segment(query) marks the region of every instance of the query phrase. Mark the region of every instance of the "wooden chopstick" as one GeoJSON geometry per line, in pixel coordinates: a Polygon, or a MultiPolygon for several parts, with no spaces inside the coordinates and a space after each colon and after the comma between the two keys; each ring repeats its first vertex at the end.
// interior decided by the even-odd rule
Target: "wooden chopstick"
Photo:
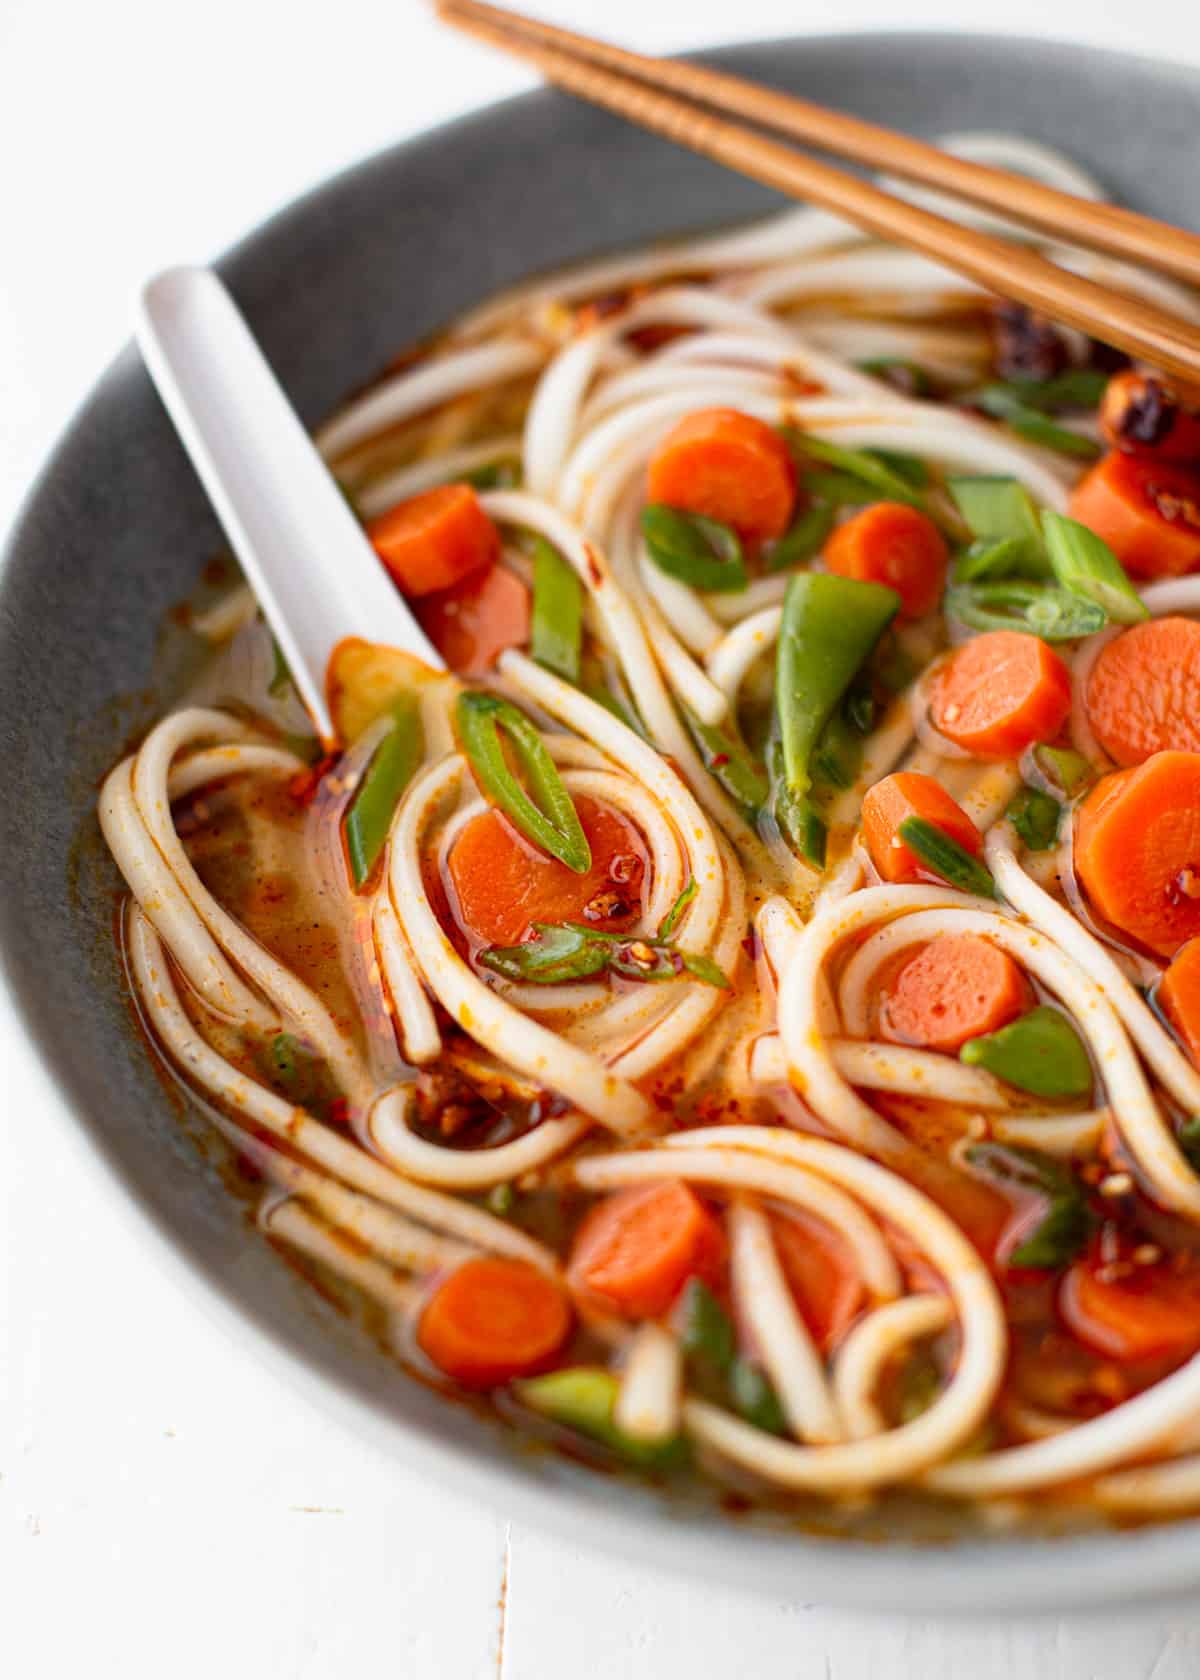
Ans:
{"type": "Polygon", "coordinates": [[[1200,285],[1200,235],[1121,207],[1087,200],[1018,175],[961,158],[919,139],[718,70],[682,61],[651,58],[478,0],[444,0],[443,12],[487,23],[705,105],[787,135],[856,162],[910,180],[1012,218],[1064,242],[1074,243],[1172,273],[1191,283],[1200,285]]]}
{"type": "MultiPolygon", "coordinates": [[[[620,116],[792,196],[814,203],[879,237],[913,247],[991,291],[1016,300],[1194,384],[1200,377],[1200,329],[1156,306],[1075,275],[1016,244],[949,221],[840,170],[653,85],[647,77],[661,68],[655,60],[641,60],[649,69],[640,80],[593,58],[594,43],[475,0],[438,0],[441,15],[456,26],[535,65],[549,81],[620,116]],[[548,38],[548,33],[571,42],[570,51],[548,38]]],[[[1102,208],[1064,196],[1079,207],[1079,215],[1102,208]]]]}

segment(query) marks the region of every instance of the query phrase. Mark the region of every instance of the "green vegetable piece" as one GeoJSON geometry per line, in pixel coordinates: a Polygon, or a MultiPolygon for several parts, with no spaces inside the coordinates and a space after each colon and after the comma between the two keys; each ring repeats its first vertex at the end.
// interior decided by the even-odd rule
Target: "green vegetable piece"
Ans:
{"type": "Polygon", "coordinates": [[[731,1318],[704,1283],[693,1277],[685,1285],[675,1311],[675,1325],[692,1379],[713,1398],[723,1399],[726,1379],[736,1353],[736,1338],[731,1318]]]}
{"type": "Polygon", "coordinates": [[[591,852],[576,809],[536,728],[520,709],[500,697],[481,691],[465,691],[459,696],[456,712],[459,737],[478,783],[491,802],[501,809],[528,839],[581,875],[591,867],[591,852]],[[506,735],[528,780],[532,799],[507,763],[501,739],[501,730],[506,735]]]}
{"type": "Polygon", "coordinates": [[[860,370],[893,385],[908,395],[918,398],[926,397],[932,394],[933,384],[926,370],[916,363],[904,358],[883,356],[860,361],[857,365],[860,370]]]}
{"type": "Polygon", "coordinates": [[[776,1392],[769,1378],[760,1366],[739,1355],[733,1362],[728,1374],[729,1396],[735,1409],[746,1422],[767,1433],[784,1437],[788,1432],[787,1421],[776,1392]]]}
{"type": "Polygon", "coordinates": [[[707,724],[680,701],[678,707],[686,728],[708,770],[752,824],[768,800],[770,790],[766,775],[731,726],[722,727],[707,724]]]}
{"type": "Polygon", "coordinates": [[[1194,1170],[1200,1172],[1200,1115],[1194,1115],[1184,1121],[1176,1135],[1176,1141],[1181,1151],[1194,1170]]]}
{"type": "Polygon", "coordinates": [[[1093,1069],[1082,1040],[1067,1017],[1050,1006],[1039,1006],[997,1032],[966,1041],[958,1055],[965,1065],[982,1067],[1011,1085],[1037,1096],[1052,1099],[1087,1096],[1093,1087],[1093,1069]]]}
{"type": "MultiPolygon", "coordinates": [[[[836,471],[871,487],[876,493],[870,500],[886,499],[906,502],[923,507],[923,498],[908,477],[878,453],[848,449],[803,432],[793,435],[793,441],[806,458],[822,462],[836,471]]],[[[911,472],[911,458],[905,457],[906,464],[911,472]]]]}
{"type": "Polygon", "coordinates": [[[693,876],[688,881],[658,927],[658,938],[665,940],[670,939],[683,913],[695,897],[699,887],[693,876]]]}
{"type": "Polygon", "coordinates": [[[863,734],[852,722],[844,704],[834,712],[813,749],[811,766],[813,781],[842,791],[852,786],[861,769],[864,749],[863,734]]]}
{"type": "Polygon", "coordinates": [[[966,1152],[967,1161],[990,1176],[1047,1197],[1048,1204],[1045,1215],[1030,1235],[1009,1254],[1008,1265],[1028,1269],[1058,1269],[1068,1264],[1086,1244],[1096,1222],[1083,1191],[1075,1177],[1058,1161],[1029,1148],[988,1143],[971,1146],[966,1152]]]}
{"type": "Polygon", "coordinates": [[[294,1084],[298,1074],[298,1058],[301,1053],[301,1047],[295,1037],[288,1033],[279,1033],[272,1038],[269,1048],[269,1060],[273,1075],[286,1085],[294,1084]]]}
{"type": "Polygon", "coordinates": [[[1111,619],[1121,624],[1132,624],[1149,618],[1149,611],[1137,594],[1117,557],[1105,542],[1085,525],[1046,509],[1041,517],[1046,544],[1054,574],[1064,588],[1094,603],[1111,619]]]}
{"type": "Polygon", "coordinates": [[[1075,797],[1094,782],[1097,772],[1088,759],[1074,750],[1038,745],[1034,750],[1034,761],[1043,774],[1068,798],[1075,797]]]}
{"type": "Polygon", "coordinates": [[[421,763],[424,747],[418,704],[414,697],[406,697],[393,708],[393,723],[376,749],[344,816],[344,833],[354,886],[360,890],[371,878],[381,854],[400,798],[421,763]]]}
{"type": "Polygon", "coordinates": [[[1046,380],[1018,379],[1007,382],[992,382],[984,390],[995,394],[992,400],[1001,405],[1011,401],[1042,413],[1055,413],[1067,410],[1087,410],[1098,406],[1108,382],[1108,375],[1096,369],[1078,368],[1067,370],[1046,380]]]}
{"type": "Polygon", "coordinates": [[[515,1194],[512,1184],[506,1182],[492,1186],[485,1199],[485,1204],[489,1212],[498,1217],[507,1217],[511,1214],[515,1201],[515,1194]]]}
{"type": "Polygon", "coordinates": [[[776,662],[776,704],[784,783],[795,800],[803,799],[811,783],[810,760],[814,747],[844,695],[901,606],[897,592],[877,584],[820,573],[806,573],[791,578],[785,599],[776,662]]]}
{"type": "Polygon", "coordinates": [[[827,855],[828,828],[824,820],[808,798],[794,795],[782,784],[776,796],[774,811],[777,824],[785,841],[796,854],[819,870],[824,869],[827,855]]]}
{"type": "Polygon", "coordinates": [[[977,630],[1015,629],[1032,633],[1050,643],[1078,639],[1101,629],[1108,620],[1104,608],[1076,594],[1052,586],[1011,579],[951,586],[942,602],[945,614],[977,630]]]}
{"type": "Polygon", "coordinates": [[[700,515],[683,513],[665,504],[650,504],[642,510],[640,525],[650,558],[659,569],[699,590],[714,592],[735,592],[746,589],[748,578],[740,541],[733,528],[700,515]]]}
{"type": "Polygon", "coordinates": [[[260,1054],[259,1059],[269,1081],[282,1091],[294,1105],[316,1112],[323,1110],[339,1093],[325,1063],[292,1033],[282,1032],[273,1036],[260,1054]]]}
{"type": "Polygon", "coordinates": [[[1021,389],[1012,385],[995,384],[985,386],[973,395],[973,401],[988,414],[1002,420],[1021,436],[1041,446],[1076,458],[1090,460],[1097,458],[1101,452],[1100,446],[1091,438],[1058,425],[1036,407],[1030,405],[1021,389]]]}
{"type": "Polygon", "coordinates": [[[272,673],[268,685],[268,694],[274,698],[282,698],[294,685],[291,670],[277,640],[272,635],[271,642],[273,661],[272,673]]]}
{"type": "Polygon", "coordinates": [[[956,579],[967,583],[977,577],[1002,575],[998,569],[1002,560],[1006,569],[1003,575],[1020,575],[1035,579],[1051,576],[1036,507],[1026,488],[1014,478],[995,476],[957,476],[947,479],[947,489],[974,538],[996,549],[1007,542],[1018,546],[993,556],[987,567],[978,552],[972,563],[963,558],[956,569],[956,579]]]}
{"type": "Polygon", "coordinates": [[[467,483],[477,490],[487,490],[517,487],[521,482],[521,464],[517,457],[500,457],[493,461],[488,462],[460,474],[459,481],[467,483]]]}
{"type": "Polygon", "coordinates": [[[723,990],[732,990],[730,979],[714,960],[702,954],[679,951],[675,954],[685,971],[705,983],[723,990]]]}
{"type": "Polygon", "coordinates": [[[881,449],[877,449],[868,452],[871,456],[905,481],[912,489],[919,490],[928,488],[930,481],[930,472],[927,463],[920,458],[903,452],[881,449]]]}
{"type": "Polygon", "coordinates": [[[813,499],[814,503],[832,510],[844,507],[860,507],[881,500],[878,489],[862,479],[846,473],[828,470],[802,473],[799,480],[799,487],[803,493],[813,499]]]}
{"type": "Polygon", "coordinates": [[[1032,851],[1044,851],[1054,846],[1057,840],[1061,807],[1050,795],[1031,787],[1022,787],[1015,795],[1007,810],[1008,819],[1027,848],[1032,851]]]}
{"type": "Polygon", "coordinates": [[[530,649],[533,660],[573,684],[579,682],[582,644],[583,587],[575,571],[554,546],[539,535],[533,541],[534,562],[530,649]]]}
{"type": "Polygon", "coordinates": [[[1018,576],[1027,570],[1028,544],[1022,539],[1010,537],[997,540],[978,538],[958,556],[953,569],[953,583],[963,584],[991,579],[1002,579],[1018,576]]]}
{"type": "Polygon", "coordinates": [[[978,896],[993,898],[998,896],[995,882],[984,864],[938,826],[921,817],[910,816],[901,823],[898,831],[899,837],[928,870],[960,890],[978,896]]]}
{"type": "Polygon", "coordinates": [[[552,985],[590,977],[608,970],[611,959],[611,948],[608,940],[602,935],[568,924],[560,926],[535,924],[537,937],[511,947],[492,946],[479,953],[478,961],[488,969],[508,979],[528,983],[552,985]]]}
{"type": "Polygon", "coordinates": [[[614,1374],[601,1368],[580,1366],[565,1369],[516,1382],[513,1386],[519,1400],[530,1409],[560,1425],[596,1441],[638,1468],[662,1470],[677,1469],[689,1459],[685,1441],[679,1435],[661,1442],[636,1441],[619,1429],[614,1420],[619,1384],[614,1374]]]}
{"type": "Polygon", "coordinates": [[[943,1387],[942,1376],[934,1359],[923,1350],[906,1361],[901,1372],[899,1404],[898,1409],[900,1423],[910,1423],[927,1411],[938,1397],[943,1387]]]}
{"type": "Polygon", "coordinates": [[[811,560],[822,549],[832,530],[834,517],[832,506],[825,500],[813,503],[802,512],[787,531],[767,549],[764,555],[765,572],[772,574],[780,572],[811,560]]]}

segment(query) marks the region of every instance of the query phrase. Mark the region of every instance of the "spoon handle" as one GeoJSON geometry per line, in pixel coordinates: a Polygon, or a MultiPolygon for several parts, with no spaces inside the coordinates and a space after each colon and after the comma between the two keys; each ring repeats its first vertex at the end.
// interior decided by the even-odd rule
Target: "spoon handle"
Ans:
{"type": "Polygon", "coordinates": [[[142,291],[135,334],[148,370],[259,602],[322,737],[332,744],[334,735],[326,694],[326,673],[333,650],[343,639],[355,637],[400,648],[437,669],[444,665],[379,561],[334,479],[311,442],[233,300],[216,274],[204,267],[178,267],[154,277],[142,291]]]}

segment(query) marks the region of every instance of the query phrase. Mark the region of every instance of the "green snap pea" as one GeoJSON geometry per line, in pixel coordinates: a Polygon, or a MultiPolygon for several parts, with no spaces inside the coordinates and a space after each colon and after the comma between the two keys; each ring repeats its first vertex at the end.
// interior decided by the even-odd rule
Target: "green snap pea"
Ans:
{"type": "Polygon", "coordinates": [[[370,880],[383,849],[397,805],[422,760],[423,738],[417,701],[409,695],[392,708],[393,723],[377,747],[344,817],[344,835],[355,887],[360,889],[370,880]]]}
{"type": "Polygon", "coordinates": [[[900,839],[927,869],[958,889],[977,896],[995,898],[997,894],[995,882],[984,864],[938,826],[923,818],[911,815],[900,824],[898,834],[900,839]]]}
{"type": "Polygon", "coordinates": [[[504,699],[482,691],[466,691],[459,696],[456,712],[459,737],[478,783],[491,802],[501,809],[527,838],[578,874],[585,874],[591,866],[591,851],[574,805],[536,728],[521,710],[504,699]],[[507,763],[501,739],[501,731],[508,738],[530,786],[528,793],[507,763]]]}
{"type": "Polygon", "coordinates": [[[966,1041],[958,1054],[965,1065],[981,1067],[1021,1090],[1049,1099],[1087,1096],[1093,1086],[1093,1070],[1081,1037],[1066,1016],[1050,1006],[1038,1006],[999,1031],[966,1041]]]}
{"type": "Polygon", "coordinates": [[[539,535],[533,541],[534,565],[530,647],[533,660],[573,684],[579,684],[582,643],[583,588],[575,571],[553,545],[539,535]]]}
{"type": "Polygon", "coordinates": [[[834,514],[832,505],[827,501],[814,502],[799,515],[787,532],[769,547],[764,556],[764,565],[767,573],[778,573],[808,561],[821,551],[833,527],[834,514]]]}
{"type": "Polygon", "coordinates": [[[686,513],[664,504],[650,504],[642,510],[640,525],[650,559],[661,571],[699,590],[715,592],[736,592],[746,589],[748,578],[740,540],[731,527],[700,515],[686,513]]]}
{"type": "Polygon", "coordinates": [[[527,1407],[563,1427],[601,1443],[613,1453],[640,1468],[669,1470],[688,1462],[687,1444],[678,1434],[660,1442],[635,1440],[620,1429],[614,1420],[619,1387],[618,1379],[609,1371],[596,1367],[578,1366],[519,1381],[513,1385],[519,1400],[527,1407]]]}

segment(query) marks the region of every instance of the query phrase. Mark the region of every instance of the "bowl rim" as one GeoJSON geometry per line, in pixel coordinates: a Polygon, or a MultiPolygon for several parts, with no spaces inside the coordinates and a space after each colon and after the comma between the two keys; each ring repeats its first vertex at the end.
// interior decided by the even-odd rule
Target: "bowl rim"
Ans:
{"type": "MultiPolygon", "coordinates": [[[[1016,1610],[1050,1613],[1090,1605],[1165,1602],[1200,1581],[1200,1519],[1166,1521],[1157,1527],[1062,1536],[979,1537],[943,1543],[865,1542],[794,1532],[755,1530],[725,1518],[690,1521],[660,1504],[648,1521],[645,1506],[597,1475],[569,1485],[522,1471],[521,1458],[496,1462],[469,1441],[449,1443],[365,1395],[331,1361],[319,1366],[276,1322],[242,1300],[230,1282],[174,1237],[168,1218],[126,1174],[116,1145],[96,1126],[54,1048],[52,1034],[6,943],[0,937],[0,1006],[32,1045],[81,1160],[122,1206],[159,1266],[206,1316],[279,1380],[389,1461],[570,1541],[590,1544],[627,1561],[778,1599],[789,1587],[801,1601],[871,1610],[986,1616],[1016,1610]]],[[[793,54],[810,46],[851,58],[867,44],[912,53],[932,43],[1004,57],[1030,51],[1071,54],[1113,68],[1133,62],[1163,79],[1200,89],[1200,69],[1148,55],[1017,34],[927,29],[823,33],[706,47],[702,55],[737,65],[738,56],[785,46],[793,54]]],[[[539,88],[485,104],[355,161],[276,209],[220,256],[214,266],[225,272],[292,220],[304,218],[376,167],[395,163],[417,147],[502,121],[510,111],[558,99],[553,90],[539,88]]],[[[137,369],[136,353],[128,343],[81,398],[18,507],[0,553],[0,639],[10,633],[7,580],[35,515],[94,399],[137,369]]]]}

